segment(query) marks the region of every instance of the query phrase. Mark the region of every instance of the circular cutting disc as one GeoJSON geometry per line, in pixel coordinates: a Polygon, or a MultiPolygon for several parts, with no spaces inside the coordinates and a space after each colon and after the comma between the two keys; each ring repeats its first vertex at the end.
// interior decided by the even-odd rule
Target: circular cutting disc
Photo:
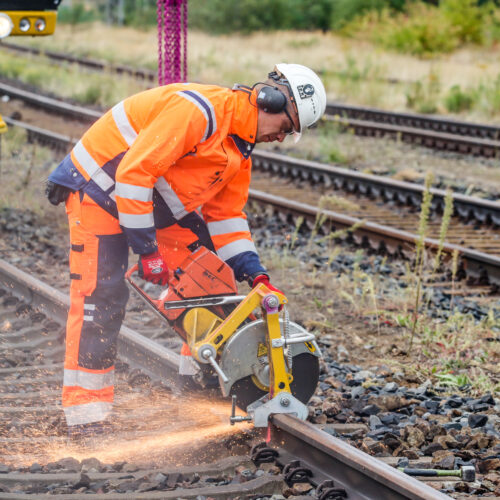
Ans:
{"type": "MultiPolygon", "coordinates": [[[[312,354],[306,353],[301,353],[293,356],[292,372],[293,380],[290,386],[291,391],[294,396],[302,402],[306,404],[315,392],[319,378],[319,358],[312,354]]],[[[236,381],[232,386],[230,392],[231,395],[236,395],[236,402],[238,407],[243,410],[246,410],[247,406],[268,393],[255,384],[253,375],[251,375],[236,381]]]]}
{"type": "MultiPolygon", "coordinates": [[[[245,411],[248,405],[268,393],[269,377],[268,371],[267,334],[267,327],[263,320],[259,319],[245,324],[234,333],[224,347],[220,360],[220,365],[229,380],[223,384],[227,395],[236,395],[237,406],[245,411]]],[[[314,393],[319,379],[319,366],[318,349],[314,342],[300,342],[291,344],[285,351],[292,356],[292,365],[291,372],[293,379],[290,385],[290,390],[301,402],[306,403],[314,393]]],[[[303,337],[307,332],[298,324],[290,321],[285,328],[285,322],[280,319],[282,334],[287,330],[286,335],[292,337],[298,336],[303,337]]]]}

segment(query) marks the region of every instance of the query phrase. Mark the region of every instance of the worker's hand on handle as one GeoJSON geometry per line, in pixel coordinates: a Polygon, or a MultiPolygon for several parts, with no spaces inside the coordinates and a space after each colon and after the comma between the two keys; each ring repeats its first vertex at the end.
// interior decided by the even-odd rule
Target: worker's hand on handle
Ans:
{"type": "Polygon", "coordinates": [[[285,296],[284,292],[270,284],[270,279],[268,275],[264,274],[260,274],[254,277],[253,277],[251,285],[253,289],[254,288],[258,285],[262,283],[270,290],[279,293],[285,296]]]}
{"type": "Polygon", "coordinates": [[[50,181],[46,182],[45,192],[46,196],[51,204],[56,206],[63,202],[66,202],[67,198],[68,198],[70,193],[75,192],[68,187],[61,185],[59,185],[50,181]]]}
{"type": "Polygon", "coordinates": [[[147,281],[163,286],[168,284],[169,280],[169,273],[168,268],[160,253],[157,251],[149,254],[140,255],[138,265],[138,272],[139,276],[147,281]]]}

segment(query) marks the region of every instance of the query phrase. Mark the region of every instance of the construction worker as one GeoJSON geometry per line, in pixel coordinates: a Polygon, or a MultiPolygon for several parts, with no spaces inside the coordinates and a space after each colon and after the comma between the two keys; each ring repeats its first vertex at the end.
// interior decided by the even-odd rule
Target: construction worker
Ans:
{"type": "Polygon", "coordinates": [[[180,83],[154,88],[129,97],[116,105],[91,126],[71,152],[50,175],[47,185],[47,195],[52,205],[65,201],[70,229],[70,252],[71,304],[67,324],[62,402],[70,437],[107,430],[114,394],[114,367],[117,337],[124,315],[129,293],[123,278],[128,266],[129,245],[139,257],[139,275],[149,282],[164,285],[168,283],[169,267],[175,266],[195,244],[202,244],[214,251],[232,268],[238,281],[247,280],[252,287],[262,282],[274,291],[253,243],[243,208],[247,201],[251,170],[250,155],[256,143],[282,141],[289,134],[298,142],[303,130],[317,122],[325,111],[326,95],[322,82],[311,69],[298,64],[278,64],[265,83],[258,83],[251,87],[236,85],[231,89],[210,85],[180,83]],[[163,241],[160,253],[157,240],[163,241]]]}

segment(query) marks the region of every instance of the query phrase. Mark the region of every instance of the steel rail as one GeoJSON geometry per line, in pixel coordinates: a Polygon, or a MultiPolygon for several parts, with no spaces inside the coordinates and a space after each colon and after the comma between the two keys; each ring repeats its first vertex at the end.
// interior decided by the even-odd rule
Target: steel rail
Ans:
{"type": "MultiPolygon", "coordinates": [[[[324,184],[328,186],[333,185],[351,192],[356,191],[364,195],[382,196],[388,200],[396,200],[400,203],[420,207],[425,188],[418,184],[391,179],[312,161],[299,159],[258,149],[252,153],[252,167],[265,171],[269,171],[293,178],[298,178],[324,184]]],[[[454,209],[458,216],[468,219],[473,218],[480,222],[490,222],[500,227],[500,202],[488,200],[456,193],[452,195],[454,209]]],[[[447,192],[441,189],[431,188],[430,191],[433,196],[431,210],[443,212],[447,192]]]]}
{"type": "MultiPolygon", "coordinates": [[[[497,140],[500,139],[500,126],[454,120],[442,117],[437,117],[423,114],[404,112],[393,112],[371,107],[358,106],[335,102],[328,102],[326,109],[326,114],[332,117],[336,115],[343,117],[420,129],[425,129],[438,132],[446,132],[452,134],[497,140]]],[[[0,47],[13,51],[42,56],[58,61],[69,62],[100,71],[109,71],[155,82],[157,78],[157,72],[151,70],[112,63],[100,60],[80,57],[69,54],[40,49],[35,47],[27,47],[0,40],[0,47]]],[[[398,82],[391,78],[390,83],[398,82]]]]}
{"type": "MultiPolygon", "coordinates": [[[[402,254],[405,250],[413,251],[415,243],[420,238],[415,234],[359,219],[328,210],[297,202],[263,192],[250,189],[249,194],[249,200],[272,206],[280,212],[286,211],[296,216],[305,216],[314,224],[320,223],[324,228],[328,224],[333,224],[335,228],[344,229],[356,228],[352,237],[360,244],[368,243],[377,251],[387,251],[391,254],[402,254]]],[[[486,273],[491,283],[500,284],[500,257],[476,251],[462,246],[445,243],[443,247],[443,251],[450,254],[456,251],[460,254],[464,262],[464,267],[467,273],[477,278],[482,278],[486,273]]],[[[25,127],[33,138],[42,137],[42,142],[54,141],[58,148],[67,150],[76,144],[76,140],[7,118],[4,120],[10,125],[15,125],[25,127]]],[[[431,238],[425,238],[424,243],[427,248],[434,249],[439,248],[439,241],[431,238]]],[[[478,199],[482,204],[485,200],[478,199]]]]}
{"type": "Polygon", "coordinates": [[[0,82],[0,93],[15,99],[19,99],[30,104],[43,109],[51,113],[60,113],[64,115],[78,120],[82,120],[88,123],[92,123],[102,116],[103,112],[72,104],[59,99],[52,98],[21,89],[5,83],[0,82]]]}
{"type": "MultiPolygon", "coordinates": [[[[416,242],[420,239],[418,235],[342,214],[329,210],[323,209],[260,191],[250,189],[249,198],[254,201],[273,206],[279,212],[286,211],[294,217],[305,216],[310,220],[312,225],[319,225],[326,226],[331,223],[334,227],[330,230],[347,230],[347,235],[354,228],[352,236],[360,243],[369,243],[374,250],[385,250],[393,254],[406,251],[414,252],[416,242]]],[[[463,258],[466,272],[476,277],[480,277],[487,273],[488,277],[492,283],[500,284],[500,256],[487,254],[459,245],[444,243],[442,248],[443,252],[450,254],[456,251],[463,258]]],[[[439,241],[435,239],[425,238],[423,243],[427,248],[434,249],[439,248],[439,241]]]]}
{"type": "Polygon", "coordinates": [[[415,143],[419,145],[450,151],[467,154],[480,155],[488,157],[496,157],[500,150],[500,141],[491,139],[486,139],[433,131],[422,129],[361,120],[327,115],[324,120],[336,123],[341,127],[354,130],[357,134],[378,137],[384,135],[389,135],[395,138],[400,138],[402,141],[415,143]]]}
{"type": "MultiPolygon", "coordinates": [[[[270,444],[279,449],[278,463],[282,465],[298,459],[314,473],[310,481],[315,487],[324,480],[332,480],[348,490],[350,499],[374,500],[382,498],[386,500],[443,500],[451,498],[442,494],[413,478],[322,431],[312,424],[286,415],[273,415],[270,422],[271,438],[270,444]]],[[[64,322],[70,305],[68,296],[0,259],[0,285],[24,302],[55,319],[64,322]]],[[[172,351],[148,339],[126,327],[122,327],[118,340],[118,354],[120,358],[141,369],[155,380],[164,379],[173,371],[177,372],[180,356],[172,351]]],[[[28,494],[20,494],[19,498],[29,498],[28,494]]],[[[261,429],[262,438],[266,431],[261,429]]],[[[114,498],[111,494],[104,498],[114,498]]]]}
{"type": "MultiPolygon", "coordinates": [[[[488,157],[496,157],[500,151],[500,127],[457,121],[444,118],[418,114],[390,112],[373,108],[342,104],[333,102],[327,104],[326,119],[336,121],[341,127],[352,129],[360,135],[382,136],[387,135],[400,138],[404,141],[416,143],[427,147],[453,151],[464,154],[482,155],[488,157]]],[[[152,82],[156,81],[156,72],[144,69],[135,69],[129,66],[117,65],[93,59],[84,59],[72,55],[19,46],[4,41],[0,46],[11,50],[38,55],[44,55],[55,60],[76,63],[83,66],[100,71],[108,70],[120,74],[127,74],[134,77],[148,80],[152,82]]]]}
{"type": "MultiPolygon", "coordinates": [[[[398,202],[415,206],[420,206],[424,188],[417,184],[389,179],[379,176],[361,173],[347,169],[305,160],[298,159],[261,150],[255,150],[252,155],[254,167],[265,170],[278,171],[282,174],[320,181],[327,185],[333,184],[340,188],[344,187],[349,191],[358,191],[362,194],[382,195],[389,200],[397,199],[398,202]]],[[[74,105],[61,100],[42,96],[0,82],[0,92],[49,111],[60,113],[90,124],[97,120],[103,112],[74,105]]],[[[500,203],[469,196],[453,193],[454,211],[461,217],[467,219],[474,219],[482,223],[492,223],[500,226],[500,203]]],[[[432,210],[444,211],[446,191],[432,188],[433,195],[432,210]]],[[[33,134],[41,135],[40,130],[33,126],[25,127],[33,134]]],[[[6,124],[21,124],[5,116],[6,124]]],[[[59,141],[55,135],[52,140],[60,144],[64,142],[63,135],[59,141]]]]}
{"type": "MultiPolygon", "coordinates": [[[[121,327],[117,346],[119,356],[125,361],[139,368],[154,380],[174,378],[177,374],[180,361],[180,355],[125,326],[121,327]]],[[[0,285],[9,290],[11,294],[51,317],[65,324],[70,304],[68,296],[0,259],[0,285]]]]}
{"type": "Polygon", "coordinates": [[[331,102],[327,104],[326,111],[327,115],[332,116],[337,115],[344,118],[349,118],[414,128],[459,135],[500,140],[500,126],[455,120],[439,116],[439,117],[422,114],[405,112],[395,112],[369,107],[351,105],[335,102],[331,102]]]}
{"type": "Polygon", "coordinates": [[[324,480],[333,479],[335,485],[347,489],[349,500],[401,500],[405,499],[420,500],[443,500],[452,498],[424,484],[367,454],[301,420],[287,414],[273,414],[271,418],[271,435],[270,446],[279,450],[278,464],[285,464],[291,460],[300,460],[300,466],[311,470],[312,474],[310,481],[317,486],[324,480]]]}

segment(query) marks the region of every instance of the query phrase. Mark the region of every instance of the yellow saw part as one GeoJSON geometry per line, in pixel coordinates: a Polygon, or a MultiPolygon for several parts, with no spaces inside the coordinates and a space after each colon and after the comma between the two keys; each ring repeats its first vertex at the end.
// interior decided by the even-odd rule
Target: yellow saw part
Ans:
{"type": "Polygon", "coordinates": [[[0,134],[7,132],[7,126],[1,115],[0,116],[0,134]]]}
{"type": "Polygon", "coordinates": [[[221,324],[223,320],[211,311],[205,308],[194,308],[187,311],[183,320],[183,328],[187,336],[186,340],[191,349],[196,342],[201,340],[221,324]]]}

